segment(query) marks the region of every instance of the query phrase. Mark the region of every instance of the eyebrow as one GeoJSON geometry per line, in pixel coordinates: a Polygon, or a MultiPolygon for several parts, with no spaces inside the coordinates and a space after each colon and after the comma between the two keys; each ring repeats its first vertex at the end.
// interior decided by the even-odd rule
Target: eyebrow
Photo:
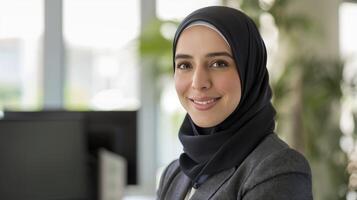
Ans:
{"type": "MultiPolygon", "coordinates": [[[[232,55],[227,52],[214,52],[206,54],[205,58],[206,57],[211,57],[222,56],[226,56],[232,59],[233,59],[232,55]]],[[[175,56],[175,60],[178,59],[192,59],[193,57],[193,56],[186,54],[176,54],[175,56]]]]}

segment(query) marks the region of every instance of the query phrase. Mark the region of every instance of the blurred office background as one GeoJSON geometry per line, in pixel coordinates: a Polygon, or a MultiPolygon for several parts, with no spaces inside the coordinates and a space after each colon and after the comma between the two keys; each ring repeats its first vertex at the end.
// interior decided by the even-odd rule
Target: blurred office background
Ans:
{"type": "Polygon", "coordinates": [[[188,14],[194,10],[208,5],[224,5],[242,9],[256,21],[266,43],[269,56],[268,63],[274,95],[273,102],[278,111],[277,122],[277,133],[294,148],[303,153],[308,159],[312,167],[314,198],[318,200],[357,199],[357,185],[355,175],[357,158],[356,153],[357,149],[355,125],[357,121],[357,0],[197,0],[193,1],[187,0],[174,1],[166,0],[0,0],[0,117],[4,110],[23,111],[36,111],[52,109],[62,109],[74,111],[98,110],[103,111],[138,110],[138,185],[128,186],[125,192],[127,196],[142,196],[153,197],[160,172],[164,166],[180,155],[182,148],[176,135],[185,113],[176,97],[172,77],[172,68],[171,41],[178,23],[188,14]]]}

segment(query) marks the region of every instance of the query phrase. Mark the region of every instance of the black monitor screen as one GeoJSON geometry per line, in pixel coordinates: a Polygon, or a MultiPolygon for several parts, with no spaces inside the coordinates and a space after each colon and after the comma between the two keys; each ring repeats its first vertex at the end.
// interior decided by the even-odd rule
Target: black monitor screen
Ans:
{"type": "Polygon", "coordinates": [[[44,120],[0,120],[0,199],[13,200],[25,199],[30,200],[73,199],[89,199],[88,192],[88,181],[86,163],[86,142],[82,121],[76,120],[58,120],[54,121],[44,120]]]}
{"type": "MultiPolygon", "coordinates": [[[[4,111],[4,119],[19,120],[29,119],[33,120],[35,119],[44,120],[42,119],[51,120],[79,120],[83,121],[83,125],[87,141],[87,152],[90,156],[88,161],[91,175],[98,170],[96,165],[97,161],[96,156],[99,148],[104,148],[113,152],[123,157],[127,160],[127,184],[137,184],[137,111],[77,111],[55,110],[45,110],[43,111],[36,111],[32,112],[20,111],[4,111]]],[[[93,190],[97,188],[96,184],[98,181],[96,177],[91,176],[91,182],[94,183],[93,190]]]]}

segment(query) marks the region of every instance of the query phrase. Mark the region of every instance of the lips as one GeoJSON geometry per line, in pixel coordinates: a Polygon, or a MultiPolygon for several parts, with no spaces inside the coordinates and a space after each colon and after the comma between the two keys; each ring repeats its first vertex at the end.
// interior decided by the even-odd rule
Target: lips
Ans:
{"type": "Polygon", "coordinates": [[[193,100],[193,102],[201,105],[206,105],[211,103],[215,101],[215,99],[212,99],[205,101],[193,100]]]}
{"type": "Polygon", "coordinates": [[[218,101],[222,98],[220,97],[204,97],[198,98],[192,97],[194,98],[188,98],[193,104],[194,107],[198,110],[203,111],[211,109],[212,107],[216,105],[217,101],[218,101]]]}

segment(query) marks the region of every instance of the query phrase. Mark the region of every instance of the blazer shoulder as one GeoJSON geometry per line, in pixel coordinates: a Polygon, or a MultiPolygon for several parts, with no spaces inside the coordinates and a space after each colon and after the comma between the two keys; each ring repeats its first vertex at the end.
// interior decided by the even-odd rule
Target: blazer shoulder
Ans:
{"type": "Polygon", "coordinates": [[[291,176],[299,175],[310,182],[311,182],[311,170],[308,162],[304,156],[300,153],[295,150],[288,147],[289,148],[283,148],[278,151],[272,153],[260,161],[252,170],[248,176],[245,182],[245,190],[247,191],[259,184],[270,180],[283,175],[291,176]]]}
{"type": "Polygon", "coordinates": [[[164,171],[163,175],[165,175],[165,177],[169,177],[173,175],[174,174],[176,174],[179,170],[180,172],[180,167],[178,159],[173,160],[170,164],[169,162],[169,164],[164,171]]]}
{"type": "Polygon", "coordinates": [[[179,162],[176,158],[176,160],[172,161],[165,169],[161,175],[159,185],[157,192],[157,196],[161,196],[161,195],[164,191],[164,186],[171,182],[172,177],[174,177],[178,174],[180,170],[179,162]]]}

